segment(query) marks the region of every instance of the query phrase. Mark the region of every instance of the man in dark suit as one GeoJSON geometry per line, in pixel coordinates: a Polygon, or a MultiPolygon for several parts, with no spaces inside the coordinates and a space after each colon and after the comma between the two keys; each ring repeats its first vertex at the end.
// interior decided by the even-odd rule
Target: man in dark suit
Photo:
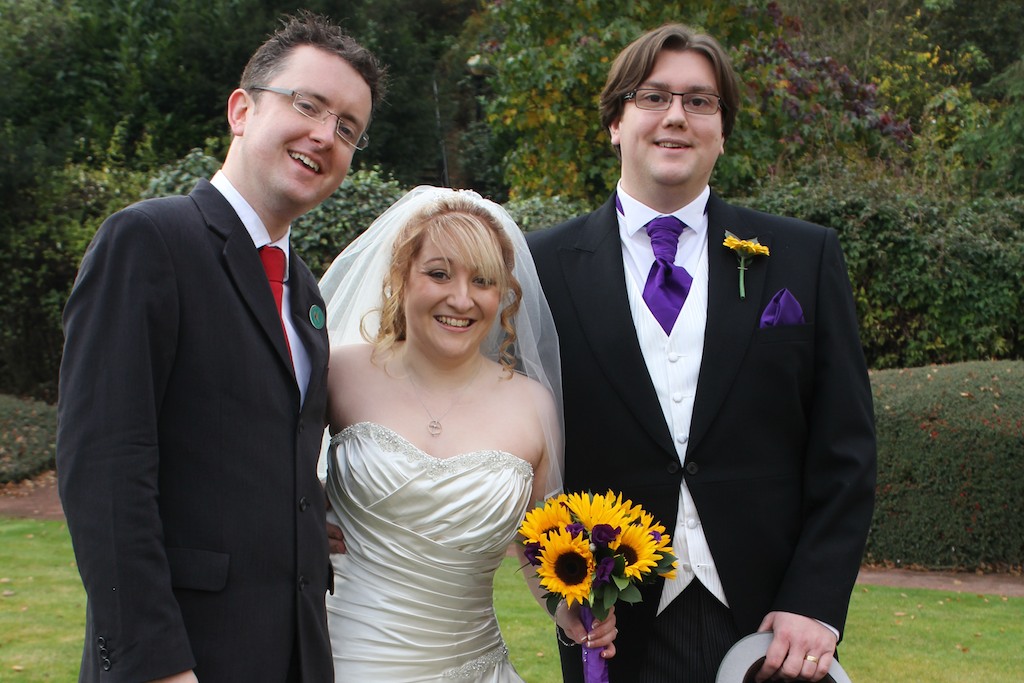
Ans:
{"type": "MultiPolygon", "coordinates": [[[[601,96],[601,117],[621,161],[621,176],[615,194],[597,211],[528,237],[554,317],[561,347],[566,437],[566,490],[620,491],[669,527],[680,562],[677,580],[660,581],[645,591],[642,604],[617,606],[617,654],[610,662],[611,682],[711,682],[726,651],[739,638],[758,629],[775,631],[760,678],[822,680],[835,654],[871,519],[875,476],[875,446],[871,395],[848,276],[834,230],[731,206],[709,191],[709,178],[735,122],[740,92],[728,56],[715,39],[669,24],[643,35],[618,55],[601,96]]],[[[565,681],[581,680],[579,649],[562,648],[565,681]]]]}
{"type": "Polygon", "coordinates": [[[289,246],[290,222],[328,197],[344,179],[381,94],[383,72],[373,56],[325,18],[306,13],[291,18],[254,53],[226,107],[233,139],[224,166],[210,182],[200,181],[190,195],[141,202],[111,216],[98,231],[84,258],[64,315],[66,341],[61,369],[57,463],[60,492],[88,602],[81,681],[326,681],[334,679],[323,597],[331,576],[324,519],[324,497],[315,469],[325,417],[328,342],[316,279],[289,246]]]}

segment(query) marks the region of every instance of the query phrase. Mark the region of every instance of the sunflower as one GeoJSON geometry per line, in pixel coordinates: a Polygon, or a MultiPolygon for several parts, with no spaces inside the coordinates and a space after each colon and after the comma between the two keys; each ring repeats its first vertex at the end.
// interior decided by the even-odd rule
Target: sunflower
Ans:
{"type": "Polygon", "coordinates": [[[661,576],[667,579],[674,579],[676,575],[675,569],[678,565],[678,560],[671,545],[671,539],[663,525],[655,521],[652,515],[644,511],[640,511],[639,524],[644,527],[654,541],[655,545],[653,557],[658,561],[655,571],[661,576]]]}
{"type": "Polygon", "coordinates": [[[640,505],[633,505],[633,501],[628,500],[623,501],[623,494],[615,495],[610,488],[604,497],[608,498],[615,507],[620,508],[625,512],[630,524],[639,519],[641,514],[646,514],[640,505]]]}
{"type": "Polygon", "coordinates": [[[524,544],[531,543],[541,543],[547,534],[556,529],[561,529],[573,522],[569,512],[562,502],[564,494],[550,499],[542,506],[537,507],[527,513],[520,527],[519,532],[524,539],[524,544]]]}
{"type": "Polygon", "coordinates": [[[623,528],[630,523],[629,509],[617,503],[614,495],[610,491],[608,495],[581,493],[574,493],[566,496],[565,504],[574,517],[589,531],[599,524],[606,524],[613,528],[623,528]]]}
{"type": "Polygon", "coordinates": [[[658,543],[647,526],[640,524],[634,524],[626,527],[615,542],[609,546],[615,553],[621,555],[625,561],[625,568],[624,573],[627,578],[642,580],[656,565],[661,556],[657,552],[658,543]]]}
{"type": "Polygon", "coordinates": [[[575,601],[582,603],[589,598],[595,567],[595,562],[589,547],[589,541],[581,535],[575,537],[563,529],[555,529],[549,533],[540,555],[540,564],[537,568],[537,574],[540,578],[541,585],[547,590],[563,597],[571,607],[575,601]]]}

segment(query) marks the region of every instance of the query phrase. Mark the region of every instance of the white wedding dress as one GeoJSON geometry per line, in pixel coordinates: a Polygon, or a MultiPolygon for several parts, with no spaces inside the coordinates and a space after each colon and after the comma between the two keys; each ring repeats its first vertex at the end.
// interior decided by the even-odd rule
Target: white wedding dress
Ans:
{"type": "Polygon", "coordinates": [[[335,572],[335,592],[326,599],[337,683],[364,682],[398,683],[426,681],[522,682],[509,660],[493,610],[493,578],[530,504],[534,473],[528,462],[502,451],[479,451],[442,459],[430,456],[390,429],[366,421],[345,428],[331,439],[328,493],[336,520],[344,531],[347,554],[331,556],[335,572]]]}

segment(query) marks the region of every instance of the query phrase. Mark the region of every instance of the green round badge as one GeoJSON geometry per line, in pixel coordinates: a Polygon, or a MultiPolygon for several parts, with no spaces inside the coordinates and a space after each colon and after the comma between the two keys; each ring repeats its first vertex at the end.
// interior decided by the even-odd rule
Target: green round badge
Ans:
{"type": "Polygon", "coordinates": [[[309,319],[314,328],[318,330],[323,329],[325,322],[325,314],[322,308],[317,305],[312,305],[309,310],[309,319]]]}

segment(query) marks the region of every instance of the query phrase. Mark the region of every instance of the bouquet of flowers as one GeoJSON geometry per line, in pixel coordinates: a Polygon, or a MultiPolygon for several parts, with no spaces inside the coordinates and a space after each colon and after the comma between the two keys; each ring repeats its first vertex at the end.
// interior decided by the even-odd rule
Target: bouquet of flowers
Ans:
{"type": "MultiPolygon", "coordinates": [[[[548,610],[552,615],[563,598],[570,607],[577,603],[581,604],[580,617],[588,631],[594,618],[604,619],[617,601],[635,603],[641,600],[638,584],[653,582],[656,577],[674,578],[678,561],[670,544],[671,540],[664,527],[638,505],[609,490],[605,495],[586,493],[563,494],[549,499],[528,512],[519,530],[525,552],[545,589],[548,610]]],[[[607,662],[599,657],[598,648],[583,647],[584,670],[587,683],[607,683],[607,662]]]]}

